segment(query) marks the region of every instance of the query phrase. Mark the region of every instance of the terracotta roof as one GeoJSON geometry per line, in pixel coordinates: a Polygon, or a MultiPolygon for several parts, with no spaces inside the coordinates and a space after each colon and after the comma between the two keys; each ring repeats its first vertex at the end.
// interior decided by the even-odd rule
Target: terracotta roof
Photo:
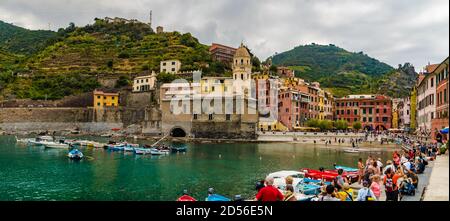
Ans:
{"type": "Polygon", "coordinates": [[[234,51],[238,49],[232,47],[220,44],[215,43],[211,43],[213,44],[210,46],[210,51],[215,49],[216,48],[226,48],[231,50],[235,50],[234,51]]]}
{"type": "Polygon", "coordinates": [[[434,70],[440,65],[438,64],[430,64],[432,65],[427,65],[425,68],[425,69],[427,73],[431,73],[435,71],[434,70]]]}

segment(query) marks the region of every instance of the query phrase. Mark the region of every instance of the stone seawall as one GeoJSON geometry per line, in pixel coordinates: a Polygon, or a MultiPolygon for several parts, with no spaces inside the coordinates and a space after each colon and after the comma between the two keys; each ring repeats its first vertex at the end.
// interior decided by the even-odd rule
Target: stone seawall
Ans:
{"type": "Polygon", "coordinates": [[[73,130],[78,129],[83,132],[94,133],[111,132],[111,128],[122,128],[128,133],[133,133],[160,134],[160,115],[159,111],[153,108],[144,108],[140,109],[130,108],[111,108],[95,109],[91,107],[79,108],[72,108],[66,107],[62,108],[54,107],[45,107],[43,108],[0,108],[0,129],[10,133],[21,132],[31,132],[52,131],[73,130]]]}
{"type": "Polygon", "coordinates": [[[0,129],[8,133],[25,132],[35,132],[37,133],[45,131],[68,131],[78,129],[83,132],[92,133],[102,133],[111,132],[111,129],[116,128],[120,128],[124,125],[121,123],[117,123],[95,122],[88,122],[84,123],[80,122],[24,122],[20,123],[0,123],[0,129]]]}

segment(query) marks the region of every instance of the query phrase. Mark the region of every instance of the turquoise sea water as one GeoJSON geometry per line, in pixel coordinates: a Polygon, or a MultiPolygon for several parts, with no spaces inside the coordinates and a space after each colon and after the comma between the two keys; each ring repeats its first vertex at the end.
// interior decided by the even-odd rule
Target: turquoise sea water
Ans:
{"type": "Polygon", "coordinates": [[[68,151],[59,149],[48,149],[41,147],[22,145],[16,145],[14,137],[10,136],[0,136],[0,200],[43,200],[72,201],[96,200],[107,201],[113,200],[162,201],[171,201],[176,200],[184,189],[188,189],[196,199],[203,200],[209,187],[214,187],[217,193],[230,197],[240,193],[244,198],[253,198],[255,193],[254,186],[256,181],[264,178],[267,174],[281,170],[294,170],[305,167],[316,169],[320,167],[331,168],[334,163],[347,166],[355,167],[359,157],[366,159],[369,153],[384,160],[392,153],[388,151],[356,154],[351,154],[319,145],[291,144],[282,143],[246,144],[186,144],[189,150],[184,154],[173,154],[166,156],[137,156],[131,153],[112,152],[101,149],[81,148],[86,158],[79,162],[68,160],[67,155],[68,151]]]}

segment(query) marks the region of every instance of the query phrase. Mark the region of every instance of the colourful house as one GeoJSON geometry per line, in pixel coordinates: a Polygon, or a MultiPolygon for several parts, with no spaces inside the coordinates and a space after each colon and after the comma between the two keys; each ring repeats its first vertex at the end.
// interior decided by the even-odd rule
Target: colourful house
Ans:
{"type": "Polygon", "coordinates": [[[119,105],[119,93],[109,92],[105,92],[101,90],[96,90],[93,92],[94,100],[94,108],[113,107],[118,107],[119,105]]]}

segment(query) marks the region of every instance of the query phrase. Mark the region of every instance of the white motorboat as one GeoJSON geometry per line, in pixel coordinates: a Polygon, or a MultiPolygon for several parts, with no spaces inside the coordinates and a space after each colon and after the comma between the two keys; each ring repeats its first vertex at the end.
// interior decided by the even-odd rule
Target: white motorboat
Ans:
{"type": "Polygon", "coordinates": [[[349,149],[351,148],[347,149],[342,150],[346,153],[359,153],[360,151],[360,150],[353,148],[349,149]]]}
{"type": "Polygon", "coordinates": [[[33,142],[37,140],[34,138],[24,138],[18,139],[20,138],[15,137],[17,143],[26,144],[30,144],[28,143],[33,142]]]}
{"type": "Polygon", "coordinates": [[[267,178],[269,178],[269,177],[274,179],[274,183],[273,185],[279,189],[284,190],[286,189],[286,185],[285,178],[289,176],[291,176],[293,179],[293,184],[294,190],[295,192],[299,192],[298,186],[300,186],[298,184],[302,182],[305,176],[305,173],[297,171],[277,171],[279,172],[275,172],[268,175],[267,178]]]}
{"type": "Polygon", "coordinates": [[[161,150],[153,148],[151,150],[150,148],[150,153],[153,155],[165,155],[170,153],[170,150],[161,150]]]}
{"type": "Polygon", "coordinates": [[[42,144],[47,148],[52,148],[67,149],[69,148],[69,144],[62,143],[52,142],[43,142],[42,144]]]}
{"type": "Polygon", "coordinates": [[[53,142],[53,140],[54,140],[52,136],[41,136],[33,140],[29,140],[29,142],[27,143],[34,145],[45,145],[43,144],[49,142],[53,142]]]}

